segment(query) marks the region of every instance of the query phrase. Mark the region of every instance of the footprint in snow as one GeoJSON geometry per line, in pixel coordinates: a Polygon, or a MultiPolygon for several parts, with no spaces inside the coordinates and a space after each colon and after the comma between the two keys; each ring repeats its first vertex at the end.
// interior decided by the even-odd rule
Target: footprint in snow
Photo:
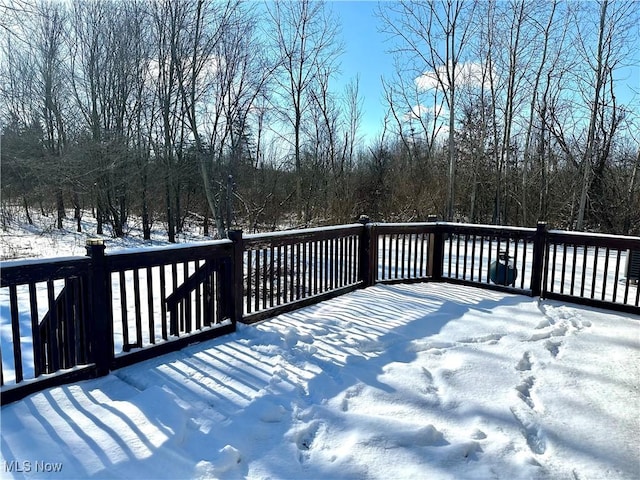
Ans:
{"type": "Polygon", "coordinates": [[[483,453],[483,449],[481,447],[480,443],[476,441],[471,441],[469,442],[464,442],[458,446],[464,458],[472,460],[479,460],[478,454],[483,453]]]}
{"type": "Polygon", "coordinates": [[[435,384],[433,374],[426,368],[422,366],[422,376],[424,383],[421,389],[422,393],[429,398],[431,404],[436,404],[436,405],[440,403],[440,398],[439,400],[438,393],[439,389],[435,384]]]}
{"type": "Polygon", "coordinates": [[[343,398],[341,402],[341,410],[346,413],[349,409],[349,404],[351,399],[360,395],[364,387],[361,383],[356,385],[346,390],[343,398]]]}
{"type": "Polygon", "coordinates": [[[532,354],[527,350],[516,365],[516,370],[522,372],[522,381],[515,387],[518,397],[528,408],[521,404],[520,405],[511,407],[511,411],[521,430],[528,446],[532,453],[539,455],[545,453],[547,448],[545,436],[536,418],[536,404],[532,395],[532,391],[536,381],[535,376],[531,375],[525,377],[526,372],[530,372],[533,367],[532,354]]]}
{"type": "Polygon", "coordinates": [[[459,343],[467,344],[482,343],[486,343],[492,345],[498,343],[500,339],[506,335],[504,334],[494,333],[488,335],[477,337],[471,337],[460,339],[459,343]]]}
{"type": "Polygon", "coordinates": [[[477,440],[482,440],[487,438],[487,434],[483,431],[479,429],[476,429],[472,432],[471,437],[472,439],[477,440]]]}
{"type": "Polygon", "coordinates": [[[450,444],[445,439],[443,433],[431,424],[428,424],[415,430],[397,433],[392,440],[394,444],[401,447],[424,446],[442,446],[450,444]]]}
{"type": "Polygon", "coordinates": [[[532,366],[532,360],[530,352],[526,351],[523,355],[523,356],[518,363],[515,368],[519,371],[527,371],[531,370],[532,366]]]}
{"type": "Polygon", "coordinates": [[[300,428],[294,435],[293,438],[299,451],[299,462],[304,463],[309,457],[309,451],[312,447],[321,425],[319,421],[315,420],[300,428]]]}
{"type": "Polygon", "coordinates": [[[529,448],[534,453],[540,455],[544,454],[547,449],[546,437],[540,425],[536,422],[534,417],[531,413],[531,410],[527,411],[526,410],[513,407],[511,409],[513,415],[519,426],[529,448]]]}
{"type": "Polygon", "coordinates": [[[579,312],[577,312],[570,308],[565,306],[554,307],[552,306],[543,306],[541,309],[547,320],[549,325],[562,323],[576,330],[581,330],[592,325],[590,321],[583,319],[579,312]]]}
{"type": "Polygon", "coordinates": [[[535,377],[531,376],[523,380],[516,388],[519,398],[525,402],[531,409],[535,409],[535,404],[533,400],[531,395],[531,391],[533,387],[535,382],[535,377]]]}
{"type": "Polygon", "coordinates": [[[266,402],[260,413],[259,418],[262,422],[269,423],[278,423],[282,421],[287,412],[284,406],[266,402]]]}
{"type": "Polygon", "coordinates": [[[537,326],[536,324],[535,330],[540,330],[548,327],[552,325],[553,324],[551,320],[552,319],[546,318],[545,319],[539,322],[537,326]]]}
{"type": "Polygon", "coordinates": [[[239,464],[242,459],[240,451],[231,445],[227,445],[218,451],[213,461],[201,461],[196,464],[194,478],[201,479],[205,479],[218,477],[228,472],[239,464]]]}
{"type": "Polygon", "coordinates": [[[561,324],[555,326],[551,329],[547,331],[531,335],[528,341],[533,342],[541,340],[548,339],[554,337],[558,337],[565,336],[568,331],[568,326],[561,324]]]}
{"type": "Polygon", "coordinates": [[[544,345],[547,350],[551,355],[553,358],[557,358],[558,355],[560,350],[560,346],[561,346],[563,342],[559,340],[548,340],[544,345]]]}

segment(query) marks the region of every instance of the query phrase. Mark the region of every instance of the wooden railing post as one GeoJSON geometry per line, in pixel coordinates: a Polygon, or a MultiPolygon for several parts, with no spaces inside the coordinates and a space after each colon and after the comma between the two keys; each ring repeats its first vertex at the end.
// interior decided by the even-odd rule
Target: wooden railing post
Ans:
{"type": "Polygon", "coordinates": [[[360,249],[359,253],[360,261],[359,260],[360,268],[360,279],[363,283],[364,288],[374,285],[376,280],[377,256],[377,247],[376,236],[373,224],[370,223],[369,217],[365,215],[360,215],[359,222],[364,226],[360,238],[360,249]]]}
{"type": "MultiPolygon", "coordinates": [[[[444,241],[443,230],[440,225],[436,224],[432,233],[429,234],[428,259],[428,274],[432,281],[440,281],[442,277],[442,265],[444,253],[444,241]]],[[[434,216],[429,216],[429,220],[434,222],[438,219],[434,216]]]]}
{"type": "Polygon", "coordinates": [[[547,229],[548,227],[546,222],[538,222],[534,239],[532,267],[531,286],[532,296],[537,297],[541,296],[542,292],[542,284],[545,277],[545,256],[547,233],[547,229]]]}
{"type": "Polygon", "coordinates": [[[378,278],[378,233],[377,228],[375,223],[368,223],[365,227],[366,230],[368,230],[369,242],[369,281],[368,286],[376,285],[378,278]]]}
{"type": "Polygon", "coordinates": [[[234,327],[237,323],[242,320],[243,314],[244,281],[243,250],[243,241],[242,230],[229,230],[228,237],[233,243],[233,250],[231,262],[229,285],[229,293],[225,301],[229,301],[229,314],[234,327]]]}
{"type": "Polygon", "coordinates": [[[103,377],[109,373],[114,350],[113,327],[109,313],[111,308],[110,301],[107,296],[109,276],[106,268],[104,240],[100,239],[87,239],[86,244],[87,256],[91,257],[91,266],[89,270],[89,297],[91,302],[89,314],[86,318],[91,324],[86,330],[89,336],[85,341],[89,343],[91,361],[96,364],[96,374],[103,377]]]}

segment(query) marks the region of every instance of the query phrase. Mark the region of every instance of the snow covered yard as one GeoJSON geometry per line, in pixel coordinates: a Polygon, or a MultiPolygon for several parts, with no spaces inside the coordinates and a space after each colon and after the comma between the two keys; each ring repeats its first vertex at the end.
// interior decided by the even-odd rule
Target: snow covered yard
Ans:
{"type": "Polygon", "coordinates": [[[117,371],[104,378],[41,392],[2,408],[2,478],[99,478],[422,479],[511,478],[640,479],[640,317],[454,285],[431,283],[372,287],[250,326],[240,325],[237,333],[117,371]]]}

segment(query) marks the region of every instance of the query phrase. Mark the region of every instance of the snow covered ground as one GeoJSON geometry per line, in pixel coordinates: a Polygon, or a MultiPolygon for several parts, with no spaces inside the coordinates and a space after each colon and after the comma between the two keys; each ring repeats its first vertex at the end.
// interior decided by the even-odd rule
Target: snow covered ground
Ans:
{"type": "MultiPolygon", "coordinates": [[[[130,248],[138,248],[142,246],[152,246],[173,245],[168,242],[166,232],[161,226],[152,230],[150,240],[144,242],[141,224],[133,220],[126,228],[127,237],[118,238],[112,237],[109,225],[104,225],[104,234],[96,235],[96,221],[89,212],[85,212],[82,222],[82,232],[76,232],[76,222],[73,218],[72,211],[68,211],[67,217],[63,221],[63,229],[57,229],[55,225],[56,219],[54,214],[43,216],[37,213],[32,213],[34,225],[27,224],[23,211],[14,211],[11,216],[11,220],[1,225],[0,234],[0,260],[11,260],[27,258],[42,258],[76,256],[86,256],[86,240],[90,238],[100,238],[104,240],[108,251],[112,251],[130,248]]],[[[176,239],[177,243],[209,241],[213,238],[202,237],[202,229],[194,225],[187,225],[184,232],[177,234],[176,239]]]]}
{"type": "Polygon", "coordinates": [[[250,326],[241,325],[236,333],[112,373],[106,377],[41,392],[1,409],[2,478],[79,478],[366,479],[413,478],[461,479],[512,478],[640,479],[639,441],[640,435],[640,317],[448,284],[416,284],[372,287],[250,326]]]}

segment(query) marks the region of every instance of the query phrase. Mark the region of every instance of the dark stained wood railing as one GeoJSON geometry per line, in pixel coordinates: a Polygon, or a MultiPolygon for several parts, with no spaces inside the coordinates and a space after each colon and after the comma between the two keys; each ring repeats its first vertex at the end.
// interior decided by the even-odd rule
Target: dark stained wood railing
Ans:
{"type": "Polygon", "coordinates": [[[194,245],[157,248],[106,254],[102,241],[88,242],[86,258],[2,262],[0,272],[0,315],[3,325],[10,325],[11,339],[3,338],[0,364],[3,405],[50,386],[108,374],[111,370],[182,348],[189,344],[234,331],[238,321],[249,323],[375,284],[426,281],[450,282],[583,304],[640,314],[640,291],[636,278],[626,273],[630,252],[640,256],[640,238],[551,231],[541,222],[536,229],[445,223],[440,222],[381,224],[362,219],[358,224],[244,236],[241,231],[229,231],[229,240],[194,245]]]}
{"type": "Polygon", "coordinates": [[[437,225],[433,223],[398,224],[377,224],[372,226],[373,231],[372,248],[376,254],[374,262],[377,267],[374,272],[376,282],[385,283],[404,283],[416,281],[424,281],[433,277],[434,254],[437,235],[437,225]]]}
{"type": "Polygon", "coordinates": [[[546,239],[546,257],[547,261],[543,283],[543,297],[553,299],[564,300],[598,307],[615,309],[635,313],[640,303],[640,289],[637,284],[637,279],[633,280],[626,270],[630,261],[630,252],[640,252],[640,238],[619,236],[601,235],[559,231],[548,231],[546,239]]]}
{"type": "Polygon", "coordinates": [[[112,368],[117,368],[158,354],[152,347],[160,347],[165,351],[195,341],[210,338],[232,331],[234,327],[232,293],[233,253],[234,245],[229,239],[205,244],[156,248],[141,251],[116,253],[106,256],[105,269],[109,279],[106,283],[107,295],[111,303],[106,310],[109,315],[107,322],[113,329],[111,337],[113,353],[112,368]]]}
{"type": "Polygon", "coordinates": [[[254,322],[282,312],[320,301],[335,296],[346,293],[360,286],[362,279],[359,266],[359,255],[363,226],[358,224],[344,226],[310,229],[266,234],[248,235],[242,238],[244,274],[242,293],[244,301],[244,322],[254,322]]]}
{"type": "Polygon", "coordinates": [[[372,225],[372,247],[376,252],[377,268],[375,272],[376,282],[387,283],[422,281],[444,281],[532,295],[539,295],[539,289],[534,292],[534,286],[540,277],[535,275],[537,269],[541,269],[544,250],[540,244],[536,244],[536,238],[545,234],[544,223],[537,229],[502,227],[439,222],[441,223],[382,224],[372,225]],[[490,271],[493,263],[497,261],[501,251],[510,259],[517,273],[512,283],[498,284],[491,280],[490,271]]]}
{"type": "Polygon", "coordinates": [[[2,319],[10,319],[13,338],[10,355],[3,350],[1,356],[2,405],[49,386],[107,374],[111,370],[182,348],[190,343],[208,339],[234,331],[240,313],[236,311],[233,299],[235,244],[228,240],[205,244],[127,251],[105,255],[102,242],[90,242],[87,247],[88,258],[53,260],[30,260],[3,263],[0,272],[1,281],[2,319]]]}
{"type": "Polygon", "coordinates": [[[443,278],[455,283],[472,285],[532,295],[533,275],[536,262],[536,256],[542,253],[535,250],[536,229],[471,225],[461,224],[442,223],[438,225],[444,232],[444,239],[443,278]],[[514,270],[514,278],[512,282],[496,282],[491,279],[491,268],[499,259],[501,252],[510,262],[514,270]]]}
{"type": "MultiPolygon", "coordinates": [[[[35,390],[55,384],[53,376],[42,377],[44,374],[59,373],[55,381],[65,381],[92,374],[95,369],[91,362],[92,341],[93,337],[87,309],[88,278],[91,261],[86,257],[73,259],[35,260],[4,262],[0,271],[1,307],[2,322],[10,321],[12,338],[7,352],[7,341],[2,343],[3,348],[1,356],[1,385],[16,384],[41,376],[44,383],[35,390]]],[[[2,402],[12,395],[2,390],[2,402]]]]}

